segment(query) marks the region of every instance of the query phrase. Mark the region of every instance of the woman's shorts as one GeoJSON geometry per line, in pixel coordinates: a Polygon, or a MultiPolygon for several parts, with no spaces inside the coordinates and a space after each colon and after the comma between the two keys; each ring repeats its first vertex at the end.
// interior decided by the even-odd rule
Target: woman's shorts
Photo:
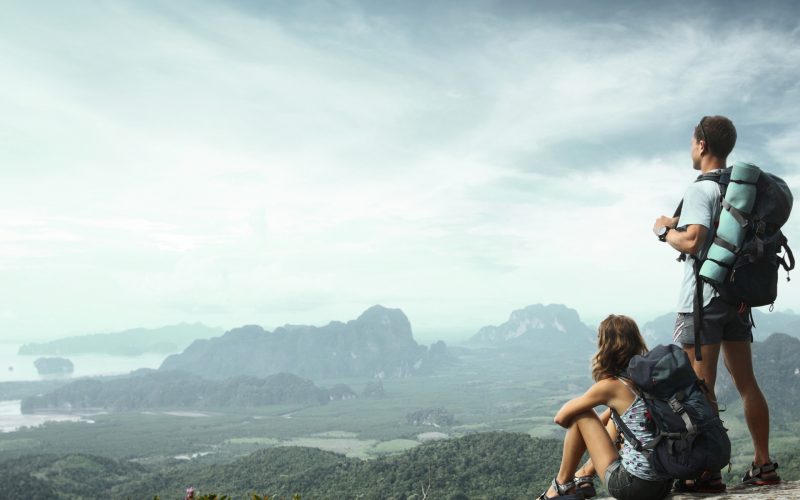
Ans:
{"type": "Polygon", "coordinates": [[[629,473],[621,464],[619,459],[610,464],[605,474],[606,486],[610,495],[619,500],[661,500],[671,492],[673,480],[656,481],[644,480],[629,473]]]}

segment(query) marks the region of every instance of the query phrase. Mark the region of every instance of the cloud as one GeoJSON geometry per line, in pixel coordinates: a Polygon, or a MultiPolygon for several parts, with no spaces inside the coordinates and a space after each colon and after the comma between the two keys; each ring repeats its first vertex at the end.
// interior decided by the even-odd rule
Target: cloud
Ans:
{"type": "MultiPolygon", "coordinates": [[[[460,3],[461,9],[364,3],[218,4],[156,6],[121,2],[48,8],[18,4],[0,22],[0,92],[14,98],[0,101],[0,113],[15,118],[0,125],[0,166],[3,176],[0,245],[7,282],[27,282],[8,302],[16,325],[40,332],[67,326],[92,330],[193,320],[180,314],[196,314],[216,323],[317,323],[350,318],[377,302],[404,308],[414,324],[451,330],[496,322],[511,310],[532,302],[565,302],[592,318],[621,307],[646,315],[671,309],[680,271],[666,267],[671,254],[648,233],[654,217],[671,212],[693,175],[688,162],[688,136],[700,115],[730,114],[741,131],[734,156],[767,165],[798,186],[790,167],[797,162],[800,51],[795,28],[757,20],[781,14],[737,5],[715,25],[667,5],[648,13],[615,5],[581,12],[534,3],[460,3]],[[42,301],[61,303],[50,319],[37,318],[42,301]]],[[[799,227],[791,221],[786,233],[797,239],[799,227]]]]}
{"type": "MultiPolygon", "coordinates": [[[[791,172],[791,166],[800,165],[800,126],[792,126],[779,132],[768,139],[767,144],[767,148],[775,159],[779,162],[778,165],[791,172]]],[[[795,174],[790,177],[797,177],[795,174]]]]}

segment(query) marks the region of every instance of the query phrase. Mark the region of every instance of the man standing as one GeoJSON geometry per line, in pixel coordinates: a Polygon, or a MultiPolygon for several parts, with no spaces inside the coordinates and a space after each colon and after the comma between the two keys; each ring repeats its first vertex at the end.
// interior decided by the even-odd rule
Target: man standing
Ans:
{"type": "MultiPolygon", "coordinates": [[[[775,471],[778,465],[769,458],[769,409],[754,375],[751,354],[752,337],[749,308],[728,304],[720,299],[710,284],[702,283],[702,325],[700,341],[701,360],[696,360],[693,317],[696,289],[694,262],[697,257],[702,258],[709,246],[708,236],[720,210],[721,193],[719,184],[713,180],[701,180],[690,185],[684,195],[680,215],[676,217],[661,216],[656,220],[653,230],[660,239],[688,257],[684,262],[684,273],[680,291],[674,339],[687,352],[697,375],[708,387],[712,405],[718,409],[714,391],[720,350],[723,355],[723,360],[743,401],[744,413],[755,451],[753,463],[742,478],[742,483],[760,485],[777,483],[781,480],[775,471]]],[[[715,175],[725,168],[727,157],[734,147],[737,135],[733,123],[724,116],[705,116],[695,128],[691,143],[691,153],[693,168],[706,175],[715,175]]],[[[684,491],[717,492],[725,490],[719,471],[709,471],[695,481],[677,482],[676,489],[684,491]]]]}

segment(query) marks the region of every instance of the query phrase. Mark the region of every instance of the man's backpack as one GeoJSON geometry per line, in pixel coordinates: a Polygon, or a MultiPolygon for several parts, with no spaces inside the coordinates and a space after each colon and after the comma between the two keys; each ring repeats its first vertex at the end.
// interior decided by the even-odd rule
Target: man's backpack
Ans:
{"type": "MultiPolygon", "coordinates": [[[[721,266],[728,271],[720,280],[711,279],[701,268],[701,278],[714,285],[721,298],[730,303],[756,307],[773,304],[777,296],[778,269],[780,264],[788,271],[794,267],[794,259],[781,228],[787,221],[792,209],[793,197],[786,183],[778,177],[760,170],[755,165],[739,164],[731,167],[702,175],[697,180],[713,180],[720,185],[722,207],[738,225],[742,234],[742,243],[738,246],[719,237],[716,232],[719,228],[719,217],[716,221],[707,247],[717,246],[734,254],[732,262],[721,266]],[[730,183],[744,182],[731,178],[734,168],[747,168],[757,173],[753,188],[755,198],[749,212],[740,211],[725,200],[730,183]],[[777,255],[784,249],[789,262],[777,255]]],[[[702,258],[710,259],[708,248],[702,258]]],[[[718,265],[718,261],[708,263],[718,265]]]]}
{"type": "MultiPolygon", "coordinates": [[[[732,178],[734,166],[716,170],[698,176],[696,182],[710,180],[718,183],[720,187],[722,208],[716,217],[708,234],[704,248],[694,262],[695,280],[696,284],[694,308],[695,351],[696,360],[700,360],[700,330],[702,326],[702,282],[710,282],[722,300],[743,310],[750,307],[771,306],[777,298],[778,267],[783,267],[787,273],[794,269],[795,261],[787,239],[780,229],[788,220],[793,204],[793,196],[786,183],[777,176],[761,171],[754,182],[755,194],[751,209],[747,212],[738,209],[725,200],[729,184],[744,182],[732,178]],[[726,270],[721,279],[712,279],[701,271],[709,256],[709,250],[716,245],[734,254],[730,263],[711,259],[715,266],[721,266],[726,270]],[[737,245],[718,236],[717,229],[724,210],[741,226],[741,243],[737,245]],[[784,256],[778,256],[783,250],[784,256]]],[[[750,164],[740,166],[759,171],[757,166],[750,164]]],[[[682,202],[676,211],[674,216],[680,216],[682,202]]]]}
{"type": "Polygon", "coordinates": [[[704,384],[698,380],[685,352],[675,345],[660,345],[643,355],[634,356],[629,363],[626,375],[637,387],[647,409],[646,418],[655,438],[647,443],[641,443],[613,409],[612,418],[623,436],[633,448],[645,454],[654,471],[661,475],[682,479],[696,479],[705,471],[718,471],[729,463],[731,446],[726,430],[707,398],[704,384]]]}

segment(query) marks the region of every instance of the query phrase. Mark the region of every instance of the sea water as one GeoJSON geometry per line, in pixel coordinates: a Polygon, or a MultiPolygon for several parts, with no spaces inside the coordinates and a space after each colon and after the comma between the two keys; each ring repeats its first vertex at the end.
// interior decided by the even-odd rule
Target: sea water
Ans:
{"type": "MultiPolygon", "coordinates": [[[[15,382],[44,380],[57,378],[67,380],[81,377],[125,374],[140,368],[158,368],[166,356],[162,354],[148,354],[137,356],[111,356],[99,354],[75,355],[61,356],[73,361],[75,371],[69,375],[54,376],[50,375],[45,376],[39,375],[33,362],[40,357],[51,357],[36,355],[18,355],[20,344],[0,344],[0,382],[15,382]]],[[[9,401],[0,401],[0,432],[12,432],[23,427],[34,427],[50,421],[78,421],[91,422],[85,415],[49,413],[35,414],[22,414],[19,399],[9,401]]]]}
{"type": "MultiPolygon", "coordinates": [[[[113,356],[98,354],[84,354],[80,355],[69,355],[59,356],[69,359],[74,364],[74,372],[66,378],[74,378],[90,376],[125,374],[140,368],[158,368],[166,357],[164,354],[147,354],[136,356],[113,356]]],[[[53,376],[39,376],[33,362],[40,357],[55,357],[53,356],[31,355],[23,355],[17,354],[21,344],[0,344],[0,382],[15,381],[30,381],[52,379],[53,376]]]]}

